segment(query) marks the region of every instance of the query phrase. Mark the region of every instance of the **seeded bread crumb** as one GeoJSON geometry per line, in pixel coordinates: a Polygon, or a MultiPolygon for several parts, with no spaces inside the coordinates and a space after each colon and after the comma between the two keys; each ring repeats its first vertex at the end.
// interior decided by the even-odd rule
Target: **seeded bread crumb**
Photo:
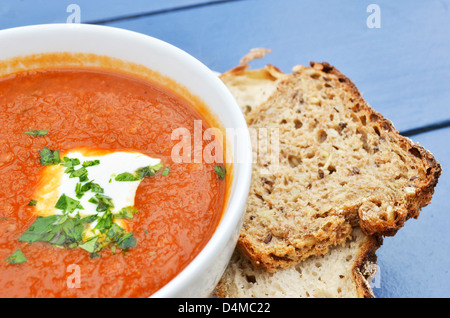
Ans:
{"type": "MultiPolygon", "coordinates": [[[[310,67],[296,66],[291,74],[284,74],[272,65],[259,70],[248,70],[248,65],[242,65],[223,74],[221,78],[235,96],[245,115],[249,128],[254,131],[268,131],[279,139],[279,156],[275,158],[261,153],[254,164],[251,189],[243,226],[238,243],[238,250],[257,267],[263,267],[270,272],[293,266],[313,255],[322,255],[328,252],[330,247],[344,244],[351,236],[353,227],[359,226],[367,236],[394,235],[410,217],[417,218],[421,208],[429,203],[441,172],[441,166],[427,150],[397,132],[390,121],[374,110],[365,102],[353,83],[335,68],[327,63],[312,63],[310,67]]],[[[263,140],[257,138],[253,145],[257,150],[263,140]]]]}
{"type": "Polygon", "coordinates": [[[269,273],[263,269],[253,267],[251,263],[236,250],[216,289],[216,296],[220,298],[322,298],[326,297],[339,298],[375,298],[370,283],[376,272],[376,257],[375,252],[381,244],[381,239],[366,236],[359,228],[355,228],[352,234],[352,238],[343,246],[332,247],[326,255],[311,257],[297,265],[273,273],[269,273]]]}

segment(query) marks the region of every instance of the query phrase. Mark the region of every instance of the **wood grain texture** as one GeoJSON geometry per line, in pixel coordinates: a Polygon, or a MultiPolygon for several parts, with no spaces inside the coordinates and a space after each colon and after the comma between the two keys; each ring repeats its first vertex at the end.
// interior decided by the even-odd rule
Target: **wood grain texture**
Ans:
{"type": "MultiPolygon", "coordinates": [[[[386,117],[392,120],[396,128],[403,131],[450,120],[450,16],[450,0],[396,0],[376,0],[381,10],[381,29],[367,28],[367,7],[372,1],[349,0],[345,1],[247,0],[194,7],[188,6],[211,2],[207,0],[136,0],[132,1],[104,0],[93,1],[83,0],[3,0],[0,5],[0,29],[40,23],[64,23],[69,15],[66,11],[67,6],[74,2],[81,7],[81,22],[95,22],[136,31],[162,39],[185,50],[214,70],[223,72],[237,65],[241,57],[254,47],[269,47],[274,51],[261,61],[251,62],[254,69],[270,63],[288,73],[295,64],[307,65],[311,61],[326,61],[334,65],[355,82],[367,102],[386,117]],[[135,18],[107,23],[101,22],[125,16],[136,16],[135,18]],[[185,6],[185,10],[165,10],[185,6]]],[[[444,128],[410,137],[433,152],[444,169],[430,205],[424,208],[417,221],[411,220],[394,238],[387,238],[378,253],[380,271],[375,281],[374,292],[377,297],[450,297],[449,274],[450,260],[448,249],[450,219],[447,200],[450,196],[450,178],[446,168],[450,166],[450,151],[448,144],[450,128],[444,128]]]]}
{"type": "Polygon", "coordinates": [[[377,1],[381,9],[381,29],[371,29],[367,27],[366,20],[370,13],[366,12],[368,3],[354,0],[343,2],[332,1],[258,0],[246,0],[128,21],[113,23],[109,25],[133,30],[157,37],[169,42],[189,52],[215,71],[223,72],[237,65],[241,57],[254,47],[267,47],[274,51],[264,59],[253,63],[255,68],[270,63],[287,72],[296,64],[308,65],[311,60],[318,62],[326,61],[335,66],[354,81],[370,105],[393,121],[396,128],[401,131],[429,124],[444,119],[450,119],[450,85],[450,42],[447,37],[450,32],[450,14],[448,10],[449,1],[377,1]]]}
{"type": "Polygon", "coordinates": [[[81,23],[102,23],[109,20],[125,19],[155,14],[160,14],[169,11],[223,2],[228,0],[172,0],[168,1],[160,0],[135,0],[131,1],[115,0],[75,0],[3,0],[0,5],[0,29],[15,27],[34,24],[51,23],[66,23],[68,17],[71,13],[67,11],[67,7],[71,4],[75,4],[80,7],[81,15],[81,23]]]}

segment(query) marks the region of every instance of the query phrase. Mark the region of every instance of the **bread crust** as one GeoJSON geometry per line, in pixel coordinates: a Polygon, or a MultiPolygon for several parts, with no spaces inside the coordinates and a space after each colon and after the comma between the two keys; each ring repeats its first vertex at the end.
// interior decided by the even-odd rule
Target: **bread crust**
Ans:
{"type": "Polygon", "coordinates": [[[421,209],[430,203],[433,194],[439,178],[442,172],[442,168],[440,164],[429,151],[417,143],[402,135],[395,129],[391,121],[383,117],[383,115],[376,111],[366,103],[355,84],[347,77],[336,68],[327,62],[315,62],[311,61],[310,66],[315,69],[328,74],[332,74],[338,78],[339,82],[344,83],[360,105],[361,108],[365,110],[370,118],[377,117],[377,121],[384,130],[398,139],[405,149],[412,153],[422,161],[423,165],[427,167],[427,178],[417,186],[416,193],[413,199],[407,201],[406,206],[407,213],[401,215],[393,222],[381,222],[373,223],[365,222],[359,211],[360,220],[359,224],[363,230],[368,235],[376,235],[391,236],[395,235],[408,219],[418,217],[421,209]]]}
{"type": "Polygon", "coordinates": [[[375,298],[373,291],[370,285],[372,279],[376,273],[377,267],[377,260],[376,251],[382,246],[383,240],[381,236],[371,236],[368,240],[357,257],[352,269],[353,277],[357,290],[358,298],[375,298]]]}

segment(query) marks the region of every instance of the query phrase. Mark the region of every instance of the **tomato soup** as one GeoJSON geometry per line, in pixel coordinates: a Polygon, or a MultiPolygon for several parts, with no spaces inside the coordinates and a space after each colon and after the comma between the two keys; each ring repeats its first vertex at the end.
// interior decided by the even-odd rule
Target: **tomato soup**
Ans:
{"type": "MultiPolygon", "coordinates": [[[[167,283],[195,257],[211,237],[221,218],[225,204],[226,184],[221,166],[216,163],[175,162],[172,149],[179,141],[171,137],[174,130],[182,128],[194,136],[195,122],[200,122],[203,133],[211,125],[205,116],[186,100],[171,90],[146,79],[120,72],[97,68],[72,67],[26,71],[0,78],[0,121],[2,125],[0,161],[1,189],[0,196],[0,297],[148,297],[167,283]],[[50,238],[45,236],[50,230],[37,233],[45,218],[36,214],[40,198],[35,197],[38,189],[42,184],[42,174],[49,165],[63,166],[66,173],[85,166],[85,162],[75,162],[63,156],[74,149],[86,149],[97,153],[134,152],[160,160],[158,167],[136,177],[141,181],[135,193],[133,211],[124,220],[127,234],[98,250],[99,241],[74,239],[73,228],[60,228],[59,234],[50,238]]],[[[69,220],[63,213],[78,198],[59,198],[62,213],[57,221],[47,222],[46,226],[60,225],[69,220]]],[[[85,187],[92,180],[80,177],[78,190],[83,188],[95,192],[93,187],[85,187]]],[[[97,193],[96,203],[98,212],[102,195],[97,193]]],[[[104,239],[112,232],[101,231],[104,239]]],[[[202,141],[202,147],[207,146],[208,141],[202,141]]],[[[94,168],[86,165],[87,172],[94,168]]]]}

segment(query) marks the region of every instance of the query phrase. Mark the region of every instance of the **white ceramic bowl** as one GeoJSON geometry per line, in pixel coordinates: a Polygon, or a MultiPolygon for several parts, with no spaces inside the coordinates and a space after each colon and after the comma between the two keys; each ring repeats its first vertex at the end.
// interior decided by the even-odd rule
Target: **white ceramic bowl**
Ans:
{"type": "Polygon", "coordinates": [[[49,24],[14,28],[0,31],[0,60],[33,54],[57,52],[88,53],[107,56],[125,61],[142,65],[174,80],[184,86],[192,93],[200,97],[221,122],[224,128],[239,129],[239,137],[228,140],[233,148],[234,172],[228,203],[221,221],[211,239],[194,260],[172,280],[151,297],[207,297],[214,289],[230,258],[238,237],[247,200],[251,177],[251,144],[247,126],[239,107],[231,94],[217,76],[203,64],[187,53],[163,41],[138,33],[111,27],[77,24],[49,24]]]}

